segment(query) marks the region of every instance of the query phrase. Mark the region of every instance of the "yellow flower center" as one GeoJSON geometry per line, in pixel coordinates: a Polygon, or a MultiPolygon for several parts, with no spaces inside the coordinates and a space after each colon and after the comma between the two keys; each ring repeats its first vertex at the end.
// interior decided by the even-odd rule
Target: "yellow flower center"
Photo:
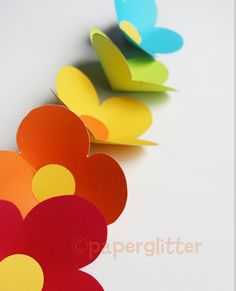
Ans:
{"type": "Polygon", "coordinates": [[[127,21],[121,21],[120,24],[120,29],[126,33],[130,38],[138,44],[141,44],[142,40],[142,38],[140,34],[136,28],[132,24],[127,21]]]}
{"type": "Polygon", "coordinates": [[[41,202],[50,198],[55,197],[66,195],[73,195],[75,192],[75,188],[76,186],[74,178],[72,174],[68,169],[63,166],[55,164],[51,164],[43,167],[38,170],[35,174],[32,181],[32,188],[33,194],[37,200],[37,201],[41,202]]]}

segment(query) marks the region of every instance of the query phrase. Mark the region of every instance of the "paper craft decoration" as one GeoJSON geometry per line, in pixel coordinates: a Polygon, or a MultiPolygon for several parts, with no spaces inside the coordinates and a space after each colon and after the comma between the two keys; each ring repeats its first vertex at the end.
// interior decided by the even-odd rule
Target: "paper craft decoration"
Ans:
{"type": "Polygon", "coordinates": [[[124,97],[113,97],[100,104],[98,96],[93,85],[86,75],[74,67],[64,67],[59,71],[56,84],[57,86],[57,96],[68,108],[81,118],[92,134],[93,137],[92,141],[97,143],[127,145],[155,145],[155,143],[148,141],[138,139],[152,124],[152,116],[148,108],[142,104],[130,98],[124,97]]]}
{"type": "Polygon", "coordinates": [[[163,85],[168,78],[168,69],[163,64],[149,56],[145,56],[133,58],[127,60],[115,44],[102,32],[97,29],[92,29],[90,35],[91,41],[100,60],[105,73],[113,90],[121,91],[144,92],[153,92],[176,91],[173,89],[164,85],[163,85]]]}
{"type": "MultiPolygon", "coordinates": [[[[24,220],[19,211],[12,203],[5,201],[0,201],[0,231],[1,258],[6,258],[0,265],[0,276],[6,272],[7,264],[15,262],[14,269],[18,270],[19,264],[22,268],[20,275],[24,275],[25,271],[34,272],[33,278],[37,280],[38,283],[42,283],[42,274],[38,265],[42,268],[44,276],[44,284],[43,291],[72,291],[76,290],[99,291],[103,290],[100,284],[93,278],[89,275],[80,271],[80,269],[94,261],[100,254],[107,240],[107,227],[106,222],[102,214],[93,204],[86,200],[77,196],[62,196],[49,199],[39,204],[31,210],[24,220]],[[19,254],[29,256],[25,262],[29,264],[26,270],[19,254]],[[4,242],[10,241],[11,249],[4,242]],[[1,265],[4,261],[3,271],[1,265]],[[18,256],[9,257],[15,254],[18,256]]],[[[38,289],[19,289],[19,291],[30,291],[38,289]]],[[[9,289],[10,290],[18,291],[18,289],[9,289]]],[[[0,289],[4,291],[8,289],[0,289]]]]}
{"type": "Polygon", "coordinates": [[[99,154],[88,156],[89,146],[89,135],[83,122],[73,113],[63,106],[51,105],[47,105],[35,109],[26,116],[19,127],[17,135],[17,143],[21,152],[0,151],[0,163],[1,167],[0,176],[0,199],[10,201],[16,205],[25,218],[28,212],[40,202],[52,197],[64,195],[77,195],[91,201],[103,214],[108,224],[113,223],[121,214],[125,206],[127,198],[127,189],[126,180],[123,172],[118,163],[110,157],[104,154],[99,154]]]}
{"type": "Polygon", "coordinates": [[[4,260],[0,262],[0,290],[5,291],[41,291],[43,287],[44,281],[44,277],[43,272],[39,264],[35,260],[28,256],[16,254],[8,257],[4,259],[4,260]]]}
{"type": "Polygon", "coordinates": [[[119,26],[121,30],[129,41],[134,44],[141,49],[152,56],[158,53],[172,53],[180,49],[183,45],[183,39],[181,35],[167,28],[157,27],[156,25],[158,17],[158,13],[156,4],[156,0],[115,0],[116,13],[118,18],[119,26]]]}

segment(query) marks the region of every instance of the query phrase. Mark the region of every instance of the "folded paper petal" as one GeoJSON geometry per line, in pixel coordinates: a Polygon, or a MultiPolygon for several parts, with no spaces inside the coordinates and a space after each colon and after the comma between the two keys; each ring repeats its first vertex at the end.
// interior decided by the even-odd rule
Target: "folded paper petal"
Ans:
{"type": "Polygon", "coordinates": [[[183,44],[183,39],[181,35],[169,29],[156,27],[156,25],[158,18],[158,14],[155,0],[115,0],[115,4],[117,16],[119,24],[121,30],[129,41],[150,55],[153,56],[158,53],[172,53],[182,48],[183,44]]]}
{"type": "Polygon", "coordinates": [[[72,195],[76,194],[85,198],[90,201],[101,210],[108,224],[113,223],[120,215],[124,209],[127,198],[127,191],[126,180],[123,172],[117,162],[110,157],[101,154],[88,158],[89,142],[89,135],[83,122],[72,112],[63,106],[51,105],[47,105],[35,109],[28,114],[22,122],[19,128],[17,136],[17,140],[20,150],[20,154],[13,152],[0,152],[0,161],[1,165],[0,178],[0,198],[7,201],[14,203],[25,217],[30,210],[40,202],[49,198],[66,195],[72,195]]]}
{"type": "Polygon", "coordinates": [[[161,63],[149,57],[144,56],[142,57],[131,58],[127,60],[129,67],[132,73],[133,78],[136,80],[142,80],[142,82],[150,83],[155,84],[161,84],[165,83],[168,79],[169,75],[169,73],[166,67],[161,63]]]}
{"type": "Polygon", "coordinates": [[[119,23],[122,21],[126,20],[133,24],[139,30],[143,30],[145,27],[148,28],[155,25],[157,18],[157,8],[154,0],[115,0],[115,5],[117,13],[119,23]]]}
{"type": "Polygon", "coordinates": [[[32,178],[34,174],[34,170],[18,153],[11,151],[0,151],[0,199],[12,202],[17,206],[23,216],[25,216],[37,203],[37,202],[32,193],[32,178]]]}
{"type": "Polygon", "coordinates": [[[105,73],[113,90],[121,91],[142,92],[156,92],[173,91],[175,90],[162,84],[168,79],[168,69],[161,63],[148,56],[141,57],[129,59],[127,60],[121,52],[109,38],[102,32],[97,29],[93,29],[90,34],[92,43],[100,60],[105,73]]]}
{"type": "MultiPolygon", "coordinates": [[[[95,139],[92,141],[100,143],[122,144],[135,145],[139,142],[139,145],[154,144],[154,143],[143,141],[139,141],[139,137],[152,125],[152,115],[147,107],[131,98],[119,97],[110,98],[100,104],[96,91],[89,79],[79,70],[73,67],[64,67],[59,72],[57,78],[57,93],[60,100],[72,111],[78,116],[82,118],[85,116],[90,116],[100,121],[108,129],[108,137],[104,139],[95,139]]],[[[97,129],[96,124],[87,122],[87,119],[83,119],[86,125],[94,136],[96,136],[97,129]]]]}

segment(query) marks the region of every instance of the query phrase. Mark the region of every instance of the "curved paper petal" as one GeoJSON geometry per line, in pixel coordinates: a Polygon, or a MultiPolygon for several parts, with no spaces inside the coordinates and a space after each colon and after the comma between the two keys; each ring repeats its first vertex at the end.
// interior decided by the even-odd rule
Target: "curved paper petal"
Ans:
{"type": "Polygon", "coordinates": [[[64,272],[63,275],[59,272],[54,274],[54,276],[50,276],[45,280],[45,284],[43,290],[44,291],[79,291],[77,290],[86,291],[104,291],[104,290],[100,284],[91,276],[81,271],[77,271],[68,272],[64,272]]]}
{"type": "Polygon", "coordinates": [[[30,165],[17,153],[12,151],[0,151],[0,199],[12,202],[20,211],[24,217],[37,203],[32,193],[32,179],[34,172],[30,165]]]}
{"type": "Polygon", "coordinates": [[[152,28],[154,29],[150,29],[145,32],[143,32],[143,41],[140,45],[140,46],[144,51],[148,51],[150,54],[163,53],[170,53],[175,52],[182,48],[183,44],[183,39],[180,34],[176,32],[166,28],[152,28]]]}
{"type": "Polygon", "coordinates": [[[127,198],[127,189],[126,180],[123,172],[119,165],[111,158],[103,154],[97,154],[90,157],[83,165],[78,174],[79,183],[77,185],[76,193],[81,196],[93,202],[101,211],[105,217],[107,224],[111,224],[119,217],[123,210],[124,210],[127,198]]]}
{"type": "MultiPolygon", "coordinates": [[[[112,223],[117,219],[124,209],[127,196],[126,182],[125,177],[119,165],[111,158],[104,155],[99,155],[100,166],[96,162],[97,158],[88,158],[88,134],[82,121],[76,115],[66,108],[61,106],[43,106],[32,111],[23,121],[19,128],[17,139],[21,151],[21,156],[25,158],[36,170],[40,169],[35,175],[32,181],[32,175],[28,181],[30,190],[26,192],[31,194],[33,188],[35,197],[40,201],[46,200],[43,197],[47,198],[64,195],[72,195],[76,192],[96,205],[102,212],[108,223],[112,223]],[[66,184],[59,187],[60,182],[66,184]],[[61,179],[59,184],[57,179],[61,179]],[[103,179],[99,178],[103,175],[103,179]]],[[[85,91],[88,95],[89,109],[92,109],[89,97],[93,98],[93,91],[85,91]]],[[[22,204],[27,203],[27,199],[20,200],[22,204]]],[[[91,83],[91,89],[96,93],[91,83]]],[[[85,106],[86,102],[81,102],[85,106]]],[[[15,176],[19,173],[15,171],[15,176]]],[[[101,116],[106,114],[100,113],[101,116]]],[[[89,86],[91,81],[88,81],[89,86]]]]}
{"type": "MultiPolygon", "coordinates": [[[[73,67],[63,67],[59,73],[57,79],[57,91],[59,99],[71,110],[78,116],[82,118],[84,116],[90,116],[98,120],[108,128],[108,138],[98,140],[99,142],[120,144],[125,140],[129,140],[131,145],[136,143],[139,138],[152,124],[152,116],[148,108],[142,104],[130,98],[120,97],[115,97],[108,99],[99,105],[98,102],[98,97],[92,84],[88,78],[79,70],[73,67]]],[[[86,125],[95,137],[97,128],[84,120],[86,125]]]]}
{"type": "Polygon", "coordinates": [[[24,220],[18,210],[12,203],[0,200],[0,260],[5,259],[0,266],[0,290],[7,290],[5,282],[1,277],[10,275],[12,281],[15,269],[20,276],[10,285],[15,287],[8,290],[21,291],[28,290],[26,286],[33,287],[29,291],[33,290],[38,291],[42,290],[42,278],[41,266],[44,273],[45,284],[43,290],[48,291],[76,291],[80,288],[90,291],[102,291],[103,289],[97,281],[91,276],[77,269],[84,266],[95,260],[102,250],[106,242],[107,234],[107,227],[104,219],[99,210],[92,204],[81,198],[74,196],[62,196],[44,201],[33,209],[24,220]],[[28,274],[30,278],[23,277],[27,270],[34,273],[28,274]],[[7,274],[2,268],[3,262],[8,268],[7,274]],[[36,288],[36,283],[41,284],[39,289],[36,288]],[[26,270],[24,263],[29,263],[26,270]],[[17,286],[11,285],[18,282],[17,286]],[[15,266],[9,266],[12,262],[15,266]]]}
{"type": "Polygon", "coordinates": [[[37,205],[27,216],[24,221],[22,231],[22,252],[36,259],[40,264],[46,274],[53,272],[55,273],[59,272],[62,274],[65,272],[79,269],[91,263],[98,257],[106,242],[107,236],[107,226],[104,218],[100,211],[91,203],[77,196],[63,196],[47,200],[37,205]]]}
{"type": "MultiPolygon", "coordinates": [[[[0,260],[1,260],[18,251],[18,238],[21,225],[23,220],[21,215],[19,211],[16,207],[16,206],[11,203],[7,201],[0,200],[0,260]]],[[[0,290],[2,290],[1,287],[0,290]]]]}
{"type": "Polygon", "coordinates": [[[149,57],[135,57],[137,58],[132,58],[127,61],[133,77],[136,80],[141,80],[144,82],[155,84],[161,84],[165,83],[168,79],[169,75],[169,73],[166,67],[161,63],[149,57]]]}
{"type": "Polygon", "coordinates": [[[175,90],[162,84],[168,77],[168,69],[164,65],[150,57],[144,57],[135,59],[127,60],[125,58],[121,52],[109,38],[103,33],[94,28],[91,32],[91,40],[93,45],[100,60],[106,75],[113,90],[123,91],[140,92],[158,92],[171,91],[175,90]]]}
{"type": "Polygon", "coordinates": [[[82,121],[74,114],[66,108],[62,106],[52,105],[47,105],[35,109],[26,116],[19,127],[17,135],[17,142],[21,152],[21,156],[36,170],[48,164],[58,164],[67,167],[72,173],[77,169],[78,165],[87,155],[89,147],[89,138],[88,133],[82,121]]]}
{"type": "Polygon", "coordinates": [[[156,27],[157,17],[157,8],[154,0],[115,0],[116,11],[121,31],[123,32],[127,40],[134,44],[141,49],[150,55],[153,56],[158,53],[171,53],[175,52],[180,49],[183,45],[183,39],[181,35],[169,29],[156,27]]]}
{"type": "Polygon", "coordinates": [[[157,9],[156,5],[155,0],[115,0],[115,3],[116,11],[119,22],[126,20],[131,23],[139,29],[141,30],[145,28],[146,27],[154,26],[156,22],[157,18],[157,9]]]}

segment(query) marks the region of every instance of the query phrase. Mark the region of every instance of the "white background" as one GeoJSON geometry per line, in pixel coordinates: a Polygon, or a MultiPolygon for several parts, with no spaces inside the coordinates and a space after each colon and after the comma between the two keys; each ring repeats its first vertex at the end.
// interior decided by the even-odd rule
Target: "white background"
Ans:
{"type": "MultiPolygon", "coordinates": [[[[201,241],[203,245],[199,255],[190,254],[181,256],[173,256],[167,255],[148,257],[144,254],[120,254],[116,260],[107,255],[102,255],[86,270],[95,276],[106,290],[117,291],[143,290],[166,291],[233,291],[233,62],[233,0],[159,0],[159,24],[180,31],[186,40],[184,50],[172,55],[159,56],[170,68],[170,78],[168,84],[179,89],[179,93],[172,93],[168,96],[146,95],[137,97],[151,108],[154,118],[154,124],[145,137],[160,143],[159,147],[136,149],[102,146],[93,146],[92,152],[103,151],[110,154],[120,162],[127,176],[129,188],[129,199],[125,211],[117,223],[109,227],[109,241],[141,241],[145,242],[169,236],[173,238],[180,237],[185,241],[201,241]]],[[[88,39],[89,28],[96,27],[106,30],[117,23],[112,0],[20,0],[0,1],[0,149],[15,149],[15,135],[19,122],[29,110],[39,105],[56,102],[49,89],[55,89],[55,76],[58,69],[65,65],[75,64],[97,59],[88,39]]],[[[100,88],[98,93],[102,96],[115,93],[100,88]]]]}

